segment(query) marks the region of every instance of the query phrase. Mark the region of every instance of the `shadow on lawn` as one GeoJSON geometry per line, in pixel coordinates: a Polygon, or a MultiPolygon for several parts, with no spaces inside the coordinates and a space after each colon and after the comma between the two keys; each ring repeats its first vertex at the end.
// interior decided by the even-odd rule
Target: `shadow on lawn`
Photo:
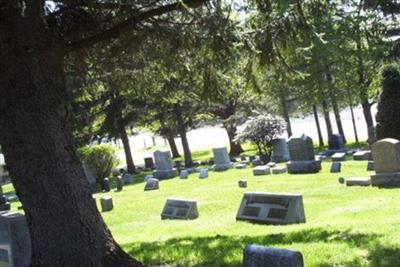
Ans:
{"type": "MultiPolygon", "coordinates": [[[[377,242],[380,235],[370,234],[352,233],[348,231],[325,230],[321,228],[315,228],[283,234],[276,234],[264,236],[223,236],[217,235],[213,237],[196,237],[176,238],[165,241],[146,243],[133,243],[125,246],[129,254],[136,257],[148,265],[189,266],[241,266],[242,254],[244,247],[248,244],[258,244],[266,246],[278,247],[295,243],[315,243],[319,242],[330,243],[346,243],[349,247],[362,248],[368,250],[368,254],[367,259],[360,257],[351,262],[343,262],[342,266],[365,266],[366,260],[370,261],[370,266],[386,267],[393,266],[400,266],[400,250],[395,248],[382,246],[377,242]]],[[[323,262],[318,266],[323,267],[334,266],[333,263],[323,262]]]]}

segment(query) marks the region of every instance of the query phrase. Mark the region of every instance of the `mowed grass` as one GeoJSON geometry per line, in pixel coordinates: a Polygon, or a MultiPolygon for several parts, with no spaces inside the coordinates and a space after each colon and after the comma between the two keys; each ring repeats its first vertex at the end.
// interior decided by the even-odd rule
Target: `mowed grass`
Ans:
{"type": "MultiPolygon", "coordinates": [[[[209,172],[209,179],[199,180],[196,174],[191,174],[188,180],[173,179],[161,181],[159,190],[143,192],[144,182],[138,182],[133,185],[125,186],[123,191],[106,193],[114,198],[114,211],[101,213],[115,238],[129,254],[148,265],[177,266],[241,266],[243,249],[248,244],[254,243],[266,246],[299,250],[303,254],[306,266],[400,266],[400,189],[380,189],[373,187],[347,187],[338,183],[338,177],[368,176],[373,173],[366,171],[367,161],[347,161],[342,163],[342,174],[329,174],[330,162],[324,162],[322,171],[318,174],[300,175],[283,174],[253,177],[251,168],[221,172],[209,172]],[[301,193],[303,196],[307,223],[304,224],[279,226],[263,225],[236,221],[235,218],[243,193],[252,191],[261,192],[279,192],[301,193]],[[161,220],[160,215],[166,199],[170,197],[197,200],[200,217],[194,220],[161,220]],[[248,180],[248,188],[239,188],[237,182],[244,178],[248,180]]],[[[95,197],[102,197],[102,192],[95,197]]]]}

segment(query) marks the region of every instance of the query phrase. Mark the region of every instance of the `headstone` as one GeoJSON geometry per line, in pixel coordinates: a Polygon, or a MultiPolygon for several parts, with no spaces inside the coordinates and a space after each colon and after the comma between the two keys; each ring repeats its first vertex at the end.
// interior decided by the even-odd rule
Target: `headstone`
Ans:
{"type": "Polygon", "coordinates": [[[199,178],[201,179],[208,178],[208,170],[206,169],[200,169],[199,172],[199,178]]]}
{"type": "Polygon", "coordinates": [[[291,160],[286,164],[289,173],[318,173],[321,169],[321,162],[315,159],[314,149],[313,142],[311,138],[303,134],[302,136],[298,137],[291,137],[288,142],[290,156],[291,160]]]}
{"type": "Polygon", "coordinates": [[[151,178],[147,180],[145,186],[144,190],[146,191],[157,190],[159,189],[159,180],[154,178],[151,178]]]}
{"type": "Polygon", "coordinates": [[[269,166],[265,165],[261,165],[263,166],[258,166],[254,168],[253,169],[253,175],[255,176],[264,175],[268,175],[270,174],[270,170],[269,166]]]}
{"type": "Polygon", "coordinates": [[[88,164],[84,163],[83,162],[83,167],[85,175],[89,183],[89,186],[92,193],[100,191],[100,186],[98,185],[96,177],[91,169],[88,164]]]}
{"type": "Polygon", "coordinates": [[[197,206],[197,202],[193,200],[186,200],[168,198],[164,206],[163,210],[161,214],[161,219],[195,219],[199,216],[197,206]]]}
{"type": "Polygon", "coordinates": [[[246,220],[266,224],[288,224],[303,223],[305,222],[305,218],[302,195],[298,194],[287,194],[265,193],[253,193],[249,192],[244,194],[241,204],[236,217],[237,220],[246,220]]]}
{"type": "Polygon", "coordinates": [[[373,155],[375,173],[377,174],[371,176],[371,183],[373,186],[386,187],[400,187],[400,141],[392,138],[387,138],[378,141],[374,143],[371,147],[373,155]]]}
{"type": "Polygon", "coordinates": [[[287,142],[286,144],[286,139],[282,138],[278,138],[280,139],[276,139],[272,140],[272,152],[271,159],[272,161],[277,163],[289,161],[290,159],[290,157],[287,142]]]}
{"type": "Polygon", "coordinates": [[[247,180],[239,180],[238,183],[239,187],[242,188],[247,188],[247,180]]]}
{"type": "Polygon", "coordinates": [[[346,186],[370,186],[371,184],[371,179],[367,177],[355,177],[351,178],[348,178],[346,181],[346,186]]]}
{"type": "Polygon", "coordinates": [[[358,151],[353,154],[353,160],[369,160],[371,157],[371,151],[367,150],[363,150],[365,151],[358,151]]]}
{"type": "Polygon", "coordinates": [[[374,161],[368,161],[367,166],[367,171],[374,171],[374,161]]]}
{"type": "Polygon", "coordinates": [[[122,178],[124,182],[124,184],[132,184],[134,181],[134,179],[132,175],[126,172],[125,171],[122,175],[122,178]]]}
{"type": "Polygon", "coordinates": [[[124,181],[123,180],[121,176],[117,176],[116,181],[116,191],[118,192],[123,190],[124,181]]]}
{"type": "Polygon", "coordinates": [[[146,157],[145,159],[144,157],[145,167],[145,168],[149,169],[153,169],[154,167],[154,162],[152,157],[146,157]]]}
{"type": "Polygon", "coordinates": [[[330,156],[336,153],[345,153],[344,139],[342,135],[338,134],[332,134],[334,135],[330,135],[328,141],[328,151],[326,151],[327,155],[330,156]]]}
{"type": "Polygon", "coordinates": [[[187,170],[182,170],[180,174],[180,178],[183,179],[187,179],[189,175],[189,171],[187,170]]]}
{"type": "Polygon", "coordinates": [[[341,162],[332,162],[330,170],[331,173],[340,173],[341,171],[341,162]]]}
{"type": "Polygon", "coordinates": [[[230,158],[226,147],[223,147],[219,148],[214,148],[212,149],[214,157],[214,165],[215,163],[214,170],[217,171],[223,171],[233,167],[233,163],[230,160],[230,158]]]}
{"type": "Polygon", "coordinates": [[[243,267],[304,267],[304,263],[302,254],[298,251],[289,250],[285,249],[280,249],[255,245],[247,245],[244,251],[243,263],[243,267]]]}
{"type": "Polygon", "coordinates": [[[287,168],[284,166],[280,167],[276,167],[272,168],[272,173],[275,174],[282,174],[287,172],[287,168]]]}
{"type": "Polygon", "coordinates": [[[113,201],[111,196],[103,196],[100,198],[100,202],[102,211],[103,212],[111,211],[113,208],[113,201]]]}
{"type": "Polygon", "coordinates": [[[333,154],[331,158],[333,162],[334,161],[345,161],[346,159],[346,153],[342,152],[336,152],[338,153],[333,154]]]}
{"type": "Polygon", "coordinates": [[[156,151],[153,153],[155,161],[155,166],[156,170],[153,172],[153,176],[158,179],[165,179],[172,178],[178,176],[178,170],[175,168],[173,168],[173,163],[172,161],[170,152],[168,151],[163,152],[159,151],[156,151]]]}
{"type": "Polygon", "coordinates": [[[240,163],[236,165],[235,168],[238,169],[243,169],[247,167],[247,165],[243,163],[240,163]]]}
{"type": "Polygon", "coordinates": [[[105,192],[109,192],[110,190],[110,184],[109,177],[108,179],[107,177],[103,179],[103,191],[105,192]]]}
{"type": "Polygon", "coordinates": [[[19,213],[11,212],[4,212],[0,214],[0,266],[26,267],[30,266],[31,250],[31,243],[29,231],[26,220],[25,216],[19,213]]]}

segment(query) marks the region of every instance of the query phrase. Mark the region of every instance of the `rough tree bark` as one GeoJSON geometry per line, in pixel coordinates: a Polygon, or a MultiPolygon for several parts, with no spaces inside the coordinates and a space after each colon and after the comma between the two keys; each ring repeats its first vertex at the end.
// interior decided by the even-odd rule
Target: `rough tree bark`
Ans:
{"type": "Polygon", "coordinates": [[[343,127],[342,124],[340,113],[337,103],[337,102],[334,96],[332,96],[331,99],[331,101],[334,113],[335,119],[339,134],[342,135],[344,143],[346,143],[346,140],[343,127]]]}
{"type": "Polygon", "coordinates": [[[230,146],[230,150],[229,152],[230,156],[237,156],[244,151],[239,143],[234,140],[237,132],[237,127],[234,125],[224,125],[224,127],[227,132],[230,146]]]}
{"type": "Polygon", "coordinates": [[[330,136],[333,135],[332,124],[331,124],[329,108],[326,100],[323,100],[322,103],[323,110],[326,126],[328,138],[328,140],[330,136]]]}
{"type": "Polygon", "coordinates": [[[177,125],[179,134],[180,134],[181,141],[184,154],[185,163],[185,167],[191,167],[193,166],[193,162],[191,153],[188,141],[187,139],[186,128],[183,118],[182,114],[181,107],[179,104],[175,104],[174,110],[176,118],[177,125]]]}
{"type": "Polygon", "coordinates": [[[136,169],[135,166],[132,155],[129,140],[126,130],[124,126],[120,127],[120,137],[122,141],[124,149],[125,156],[127,167],[127,171],[132,174],[134,173],[136,169]]]}
{"type": "Polygon", "coordinates": [[[288,137],[291,137],[293,135],[291,125],[287,103],[285,95],[283,93],[285,92],[281,91],[283,92],[280,95],[281,106],[282,112],[283,117],[286,123],[286,128],[288,135],[288,137]]]}
{"type": "Polygon", "coordinates": [[[359,142],[357,127],[356,125],[354,112],[353,108],[352,99],[351,93],[349,89],[347,89],[347,93],[349,106],[351,114],[352,122],[354,133],[356,143],[358,144],[359,142]]]}
{"type": "Polygon", "coordinates": [[[7,162],[16,192],[23,205],[28,223],[32,242],[32,266],[139,266],[139,263],[131,259],[115,242],[100,215],[91,196],[88,183],[81,165],[76,155],[68,117],[69,111],[66,102],[66,91],[63,70],[63,51],[53,36],[49,33],[41,15],[43,8],[42,1],[25,1],[25,6],[21,7],[18,1],[10,1],[0,8],[0,129],[0,143],[7,162]]]}
{"type": "Polygon", "coordinates": [[[313,105],[313,112],[316,125],[317,129],[318,136],[319,140],[319,147],[323,147],[324,146],[324,142],[321,129],[319,120],[318,115],[317,106],[315,105],[313,105]]]}
{"type": "Polygon", "coordinates": [[[176,158],[180,157],[179,151],[178,151],[174,136],[175,135],[171,132],[169,132],[167,138],[168,143],[170,147],[172,154],[172,158],[176,158]]]}

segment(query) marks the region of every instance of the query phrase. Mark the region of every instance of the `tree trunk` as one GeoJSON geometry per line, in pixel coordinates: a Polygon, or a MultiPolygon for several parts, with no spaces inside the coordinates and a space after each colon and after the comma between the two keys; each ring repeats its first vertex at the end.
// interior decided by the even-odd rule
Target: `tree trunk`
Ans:
{"type": "Polygon", "coordinates": [[[241,155],[239,154],[243,152],[243,150],[239,142],[234,141],[237,130],[237,127],[234,125],[224,125],[225,130],[227,131],[230,147],[230,153],[229,151],[230,156],[236,156],[241,155]]]}
{"type": "Polygon", "coordinates": [[[329,110],[328,105],[325,99],[324,101],[323,99],[322,104],[323,110],[325,122],[326,123],[326,127],[328,136],[328,140],[332,134],[333,136],[332,126],[330,118],[329,110]]]}
{"type": "Polygon", "coordinates": [[[187,138],[186,131],[186,127],[184,123],[181,111],[181,108],[179,104],[175,104],[175,114],[177,122],[178,129],[180,136],[182,144],[184,155],[185,163],[185,167],[191,167],[193,166],[193,162],[189,145],[187,138]]]}
{"type": "Polygon", "coordinates": [[[319,121],[317,107],[316,105],[313,105],[313,112],[314,116],[317,129],[319,141],[319,147],[323,147],[324,146],[324,142],[319,121]]]}
{"type": "Polygon", "coordinates": [[[135,165],[133,161],[130,145],[129,140],[125,127],[120,127],[120,136],[123,144],[126,161],[127,167],[128,174],[129,173],[133,174],[135,171],[136,170],[135,165]]]}
{"type": "Polygon", "coordinates": [[[172,158],[176,158],[180,157],[179,150],[178,152],[177,146],[175,141],[174,136],[172,132],[169,132],[167,138],[167,140],[169,144],[172,154],[172,158]]]}
{"type": "Polygon", "coordinates": [[[342,124],[340,113],[336,100],[334,96],[331,96],[331,101],[337,126],[339,134],[342,135],[344,143],[346,143],[346,140],[343,127],[342,124]]]}
{"type": "Polygon", "coordinates": [[[362,105],[364,117],[367,125],[367,128],[373,127],[373,120],[371,111],[371,107],[372,105],[367,101],[369,100],[365,100],[361,103],[362,105]]]}
{"type": "Polygon", "coordinates": [[[51,34],[47,33],[47,28],[42,17],[43,6],[41,1],[26,1],[24,6],[18,1],[7,1],[0,7],[0,13],[7,9],[7,15],[0,19],[0,126],[0,142],[16,192],[23,205],[30,232],[32,247],[31,266],[139,266],[140,264],[133,260],[118,246],[101,217],[89,190],[89,185],[80,162],[77,157],[68,120],[69,111],[66,101],[66,90],[63,72],[63,56],[62,51],[51,34]]]}
{"type": "Polygon", "coordinates": [[[280,95],[281,106],[282,110],[282,114],[284,119],[286,123],[286,128],[288,135],[288,137],[291,137],[293,133],[292,132],[291,124],[289,115],[289,111],[288,111],[286,98],[282,91],[282,93],[280,95]]]}

